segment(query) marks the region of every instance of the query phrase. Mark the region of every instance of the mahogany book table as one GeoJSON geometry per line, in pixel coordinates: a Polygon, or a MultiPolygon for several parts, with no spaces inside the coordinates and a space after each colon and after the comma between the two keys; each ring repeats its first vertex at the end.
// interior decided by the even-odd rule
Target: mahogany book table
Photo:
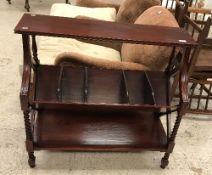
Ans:
{"type": "Polygon", "coordinates": [[[176,28],[123,24],[117,23],[98,21],[73,19],[69,18],[38,15],[25,14],[21,19],[15,29],[15,33],[21,34],[23,39],[24,61],[23,76],[20,95],[21,107],[23,111],[26,131],[26,147],[29,157],[29,166],[35,167],[35,160],[34,151],[43,149],[50,150],[93,151],[132,151],[151,150],[165,152],[161,162],[161,167],[164,168],[168,165],[168,158],[173,149],[177,131],[188,104],[187,83],[187,64],[190,54],[191,48],[196,48],[196,43],[183,29],[176,28]],[[173,47],[173,52],[170,59],[170,63],[165,72],[114,70],[107,70],[89,67],[82,67],[74,68],[68,65],[41,65],[37,56],[36,35],[74,38],[79,39],[85,39],[106,40],[120,42],[138,43],[167,46],[173,47]],[[173,60],[181,58],[183,65],[177,68],[180,73],[179,86],[180,94],[180,99],[179,103],[171,106],[169,89],[171,85],[170,79],[174,72],[173,60]],[[171,112],[176,112],[176,121],[172,130],[170,130],[169,120],[171,112]],[[166,117],[166,127],[161,122],[161,117],[166,117]]]}

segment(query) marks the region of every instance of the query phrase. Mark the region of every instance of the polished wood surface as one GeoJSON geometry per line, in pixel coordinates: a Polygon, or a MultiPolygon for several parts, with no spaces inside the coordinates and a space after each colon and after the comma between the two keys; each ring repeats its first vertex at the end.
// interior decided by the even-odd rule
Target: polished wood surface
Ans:
{"type": "Polygon", "coordinates": [[[168,76],[163,72],[152,72],[132,71],[104,70],[96,68],[87,68],[87,76],[86,85],[84,81],[85,77],[85,68],[73,68],[69,66],[63,67],[63,75],[61,78],[61,94],[58,96],[57,92],[58,88],[58,84],[61,67],[59,66],[50,66],[42,65],[37,68],[35,84],[35,97],[31,103],[33,105],[39,108],[60,108],[77,109],[77,108],[84,109],[95,109],[95,110],[108,108],[109,109],[131,110],[152,109],[158,109],[162,107],[168,107],[167,100],[168,76]],[[86,98],[84,93],[85,89],[87,91],[86,98]]]}
{"type": "Polygon", "coordinates": [[[94,20],[78,19],[52,16],[24,14],[22,18],[19,22],[15,29],[15,33],[23,34],[55,36],[76,38],[80,39],[84,39],[88,38],[91,39],[106,40],[110,40],[122,42],[123,41],[133,43],[140,43],[149,44],[164,45],[189,46],[196,45],[196,44],[192,37],[188,35],[188,33],[182,29],[178,28],[157,26],[138,25],[132,24],[126,24],[110,22],[94,20]]]}
{"type": "Polygon", "coordinates": [[[139,151],[144,149],[165,151],[167,148],[167,137],[163,127],[159,118],[154,116],[154,113],[150,112],[113,112],[71,112],[63,110],[40,110],[38,114],[37,125],[37,130],[35,130],[35,135],[37,139],[35,141],[36,149],[42,148],[43,149],[72,150],[84,150],[109,151],[139,151]]]}
{"type": "Polygon", "coordinates": [[[196,47],[196,42],[182,29],[175,28],[148,26],[116,23],[97,21],[81,20],[58,17],[25,14],[16,27],[15,32],[22,34],[23,39],[24,57],[24,66],[22,84],[20,98],[23,112],[26,131],[26,147],[29,157],[28,162],[31,167],[35,167],[35,161],[34,150],[38,149],[81,150],[89,150],[138,151],[144,149],[166,151],[161,161],[161,168],[165,168],[168,164],[168,159],[174,148],[176,135],[181,122],[182,117],[185,113],[188,105],[188,91],[187,93],[188,81],[187,76],[189,55],[191,49],[196,47]],[[170,57],[170,64],[165,72],[119,71],[106,70],[86,67],[75,69],[65,65],[55,66],[50,66],[40,65],[37,59],[37,48],[35,39],[37,35],[79,38],[83,38],[93,40],[105,40],[160,45],[167,45],[173,48],[173,53],[170,57]],[[172,64],[176,59],[180,59],[183,64],[176,69],[180,72],[179,79],[180,100],[174,108],[170,108],[170,104],[169,81],[173,75],[172,71],[174,66],[172,64]],[[169,114],[176,112],[176,119],[171,132],[171,127],[169,124],[169,114]],[[163,127],[160,121],[161,116],[167,117],[163,127]],[[32,44],[30,44],[30,38],[32,38],[32,44]],[[176,46],[182,49],[175,49],[176,46]],[[180,58],[176,56],[180,54],[180,58]],[[86,105],[89,109],[85,109],[86,105]]]}

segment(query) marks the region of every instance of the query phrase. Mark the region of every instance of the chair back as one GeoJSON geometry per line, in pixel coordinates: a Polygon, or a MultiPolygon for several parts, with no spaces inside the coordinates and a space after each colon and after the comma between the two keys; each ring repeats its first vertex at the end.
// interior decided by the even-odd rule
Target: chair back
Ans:
{"type": "MultiPolygon", "coordinates": [[[[210,9],[206,9],[194,7],[189,7],[187,13],[183,17],[183,21],[182,25],[198,43],[198,47],[194,50],[192,52],[189,62],[189,74],[190,78],[189,80],[190,88],[189,95],[190,99],[190,103],[189,108],[187,112],[194,113],[208,114],[212,114],[212,108],[211,104],[212,96],[212,80],[207,78],[212,78],[212,67],[208,69],[208,64],[207,69],[203,66],[200,72],[197,68],[199,67],[199,62],[203,59],[202,55],[202,51],[206,49],[212,49],[212,33],[211,35],[212,29],[212,12],[210,9]]],[[[205,56],[203,61],[209,63],[212,61],[212,57],[208,56],[205,56]]],[[[198,2],[196,2],[196,0],[194,4],[198,2]]]]}
{"type": "Polygon", "coordinates": [[[211,11],[210,11],[207,9],[202,9],[190,7],[189,6],[187,14],[184,14],[183,20],[182,24],[183,26],[197,42],[198,43],[198,47],[194,50],[191,56],[189,66],[189,73],[190,77],[193,71],[200,53],[201,49],[202,48],[206,46],[212,48],[212,39],[210,35],[209,36],[210,29],[212,25],[211,11]]]}

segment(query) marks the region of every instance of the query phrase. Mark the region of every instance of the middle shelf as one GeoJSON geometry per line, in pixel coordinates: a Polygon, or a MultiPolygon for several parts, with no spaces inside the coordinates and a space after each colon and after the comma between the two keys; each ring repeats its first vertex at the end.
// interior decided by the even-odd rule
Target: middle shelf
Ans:
{"type": "Polygon", "coordinates": [[[31,105],[33,105],[37,108],[71,108],[98,109],[104,108],[108,106],[111,109],[135,109],[139,110],[144,108],[157,109],[163,107],[169,107],[168,92],[169,79],[165,72],[153,72],[133,71],[111,70],[92,68],[74,68],[70,66],[54,66],[40,65],[35,72],[34,77],[33,85],[31,88],[32,95],[31,105]]]}

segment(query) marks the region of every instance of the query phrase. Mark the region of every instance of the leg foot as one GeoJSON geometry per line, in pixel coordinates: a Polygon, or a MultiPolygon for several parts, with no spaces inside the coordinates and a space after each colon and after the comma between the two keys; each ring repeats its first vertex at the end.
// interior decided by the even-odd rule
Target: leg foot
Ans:
{"type": "Polygon", "coordinates": [[[24,7],[27,11],[28,13],[30,10],[30,8],[28,0],[25,1],[25,6],[24,7]]]}
{"type": "Polygon", "coordinates": [[[7,0],[9,4],[11,4],[11,0],[7,0]]]}
{"type": "Polygon", "coordinates": [[[168,161],[169,157],[169,153],[165,153],[165,155],[161,160],[161,166],[159,166],[163,169],[165,169],[168,164],[169,164],[169,159],[168,161]]]}
{"type": "Polygon", "coordinates": [[[35,159],[36,159],[33,152],[28,153],[29,156],[28,163],[31,168],[34,168],[35,166],[35,159]]]}
{"type": "Polygon", "coordinates": [[[67,3],[65,4],[71,4],[69,1],[69,0],[64,1],[67,3]]]}

